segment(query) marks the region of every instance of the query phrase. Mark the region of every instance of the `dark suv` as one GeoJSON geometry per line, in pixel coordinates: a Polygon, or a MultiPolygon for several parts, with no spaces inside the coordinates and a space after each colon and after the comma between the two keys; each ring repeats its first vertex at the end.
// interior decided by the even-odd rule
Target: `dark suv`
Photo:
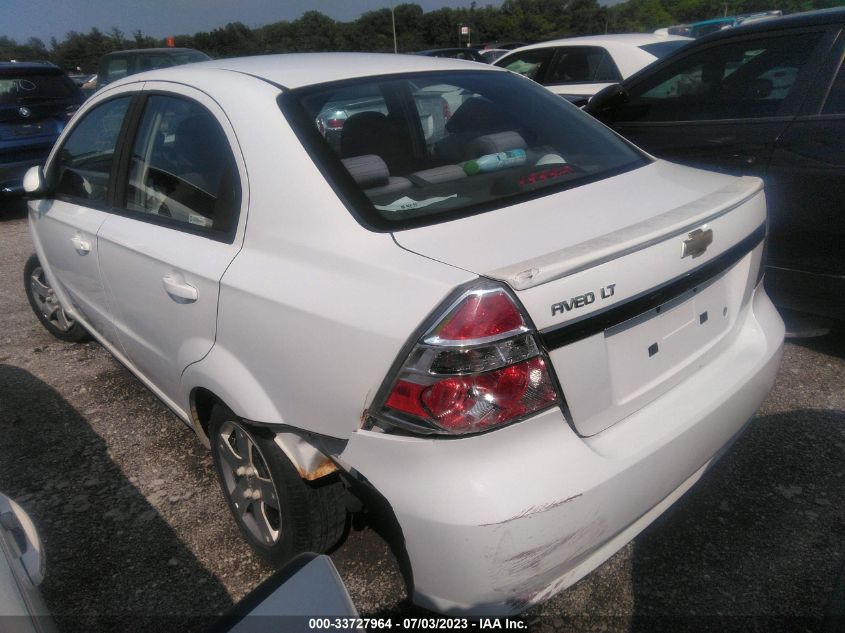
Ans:
{"type": "Polygon", "coordinates": [[[608,87],[592,99],[585,109],[645,150],[668,160],[734,174],[761,176],[765,181],[770,216],[766,286],[773,301],[779,306],[845,321],[845,86],[845,9],[830,9],[763,21],[722,31],[703,38],[666,57],[615,86],[608,87]]]}
{"type": "Polygon", "coordinates": [[[54,143],[70,118],[84,100],[82,93],[60,68],[45,62],[0,62],[0,195],[22,193],[22,176],[30,166],[44,163],[54,143]]]}

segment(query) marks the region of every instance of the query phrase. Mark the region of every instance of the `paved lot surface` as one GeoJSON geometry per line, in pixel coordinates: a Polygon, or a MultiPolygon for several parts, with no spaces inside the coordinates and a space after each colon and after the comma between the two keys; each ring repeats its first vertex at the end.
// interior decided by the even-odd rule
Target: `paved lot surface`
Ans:
{"type": "MultiPolygon", "coordinates": [[[[22,288],[22,268],[32,249],[22,209],[0,209],[0,490],[17,499],[34,518],[46,545],[49,572],[42,591],[62,631],[148,631],[161,629],[199,631],[271,573],[242,542],[213,476],[210,457],[188,429],[97,343],[70,345],[51,338],[31,313],[22,288]]],[[[746,433],[710,473],[654,525],[582,582],[524,616],[534,631],[755,630],[831,630],[821,619],[836,591],[845,544],[845,335],[833,334],[823,338],[788,343],[777,386],[746,433]]],[[[348,537],[332,556],[363,615],[392,615],[412,613],[395,558],[367,516],[357,516],[348,537]]]]}

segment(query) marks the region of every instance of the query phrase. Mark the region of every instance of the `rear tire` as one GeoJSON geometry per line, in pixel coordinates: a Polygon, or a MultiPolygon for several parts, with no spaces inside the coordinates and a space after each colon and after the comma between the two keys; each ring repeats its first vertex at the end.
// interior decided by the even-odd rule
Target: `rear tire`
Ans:
{"type": "Polygon", "coordinates": [[[48,332],[58,339],[68,342],[82,342],[90,339],[89,333],[78,323],[65,313],[58,300],[47,278],[36,254],[32,254],[26,263],[24,270],[24,284],[26,295],[32,309],[39,320],[48,332]]]}
{"type": "Polygon", "coordinates": [[[280,566],[298,554],[307,551],[322,553],[333,547],[343,537],[346,527],[345,489],[336,474],[312,482],[303,480],[294,466],[275,442],[273,433],[268,430],[247,425],[223,405],[214,405],[209,424],[209,433],[215,470],[229,508],[244,538],[262,559],[275,566],[280,566]]]}

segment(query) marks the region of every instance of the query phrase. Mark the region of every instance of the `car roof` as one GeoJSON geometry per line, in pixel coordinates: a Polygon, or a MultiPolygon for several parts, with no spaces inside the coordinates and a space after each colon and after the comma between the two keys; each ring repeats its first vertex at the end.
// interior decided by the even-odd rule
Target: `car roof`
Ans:
{"type": "Polygon", "coordinates": [[[718,31],[700,38],[697,42],[708,42],[738,35],[760,32],[768,32],[782,29],[823,25],[845,21],[845,7],[836,7],[832,8],[805,12],[771,19],[755,20],[730,28],[718,31]]]}
{"type": "Polygon", "coordinates": [[[149,71],[121,79],[108,85],[115,86],[136,81],[140,78],[144,80],[183,81],[190,84],[192,74],[200,70],[230,71],[252,76],[274,84],[284,89],[290,89],[348,79],[419,72],[459,70],[471,70],[483,72],[506,72],[499,68],[494,68],[472,61],[416,55],[398,55],[390,53],[290,53],[215,60],[149,71]]]}
{"type": "Polygon", "coordinates": [[[692,38],[673,35],[659,35],[652,33],[628,33],[624,34],[608,34],[572,37],[546,41],[518,48],[514,52],[555,46],[576,45],[616,45],[620,44],[638,47],[644,45],[662,42],[681,40],[688,40],[692,42],[692,38]]]}

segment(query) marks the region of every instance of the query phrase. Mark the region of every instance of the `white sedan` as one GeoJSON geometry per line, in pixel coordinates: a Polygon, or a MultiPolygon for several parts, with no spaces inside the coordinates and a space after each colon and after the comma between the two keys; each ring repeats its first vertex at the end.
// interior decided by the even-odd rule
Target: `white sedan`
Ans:
{"type": "Polygon", "coordinates": [[[496,67],[420,56],[315,54],[220,60],[138,74],[109,85],[84,104],[55,146],[44,169],[32,168],[25,179],[35,253],[25,268],[26,290],[36,315],[50,332],[70,342],[92,335],[193,429],[211,450],[222,489],[246,541],[271,563],[281,563],[302,550],[325,551],[343,537],[353,494],[368,504],[376,501],[395,518],[397,556],[410,565],[415,602],[448,613],[509,614],[545,600],[601,564],[689,489],[737,436],[773,385],[781,353],[784,327],[761,284],[767,208],[761,181],[705,172],[656,160],[532,81],[496,67]],[[331,143],[319,128],[319,113],[346,102],[355,106],[331,143]],[[442,113],[424,131],[418,104],[438,94],[442,113]]]}
{"type": "Polygon", "coordinates": [[[670,35],[642,34],[606,34],[553,40],[519,48],[495,61],[495,65],[528,77],[545,86],[554,93],[571,98],[592,96],[605,87],[623,80],[658,59],[691,42],[692,38],[670,35]]]}

